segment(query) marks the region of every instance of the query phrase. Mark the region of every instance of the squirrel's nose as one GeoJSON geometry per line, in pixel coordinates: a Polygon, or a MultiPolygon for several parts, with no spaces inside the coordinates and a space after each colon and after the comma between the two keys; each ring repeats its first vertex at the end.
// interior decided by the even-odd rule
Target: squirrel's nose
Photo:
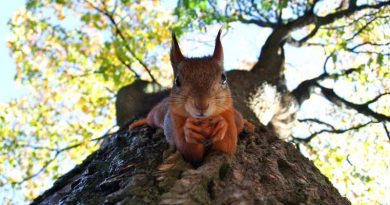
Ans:
{"type": "Polygon", "coordinates": [[[209,105],[208,103],[195,103],[195,108],[198,110],[203,112],[204,111],[208,109],[209,105]]]}

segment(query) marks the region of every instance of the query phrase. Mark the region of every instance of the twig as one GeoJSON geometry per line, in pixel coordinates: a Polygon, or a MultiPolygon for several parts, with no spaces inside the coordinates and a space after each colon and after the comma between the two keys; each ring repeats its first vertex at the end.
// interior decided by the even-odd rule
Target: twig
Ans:
{"type": "Polygon", "coordinates": [[[138,78],[140,77],[138,73],[131,67],[132,66],[125,62],[118,54],[117,56],[119,61],[133,73],[134,73],[135,77],[138,78]]]}
{"type": "MultiPolygon", "coordinates": [[[[33,174],[28,176],[17,182],[14,182],[14,184],[21,184],[33,178],[34,178],[43,172],[53,161],[57,159],[58,155],[62,153],[63,152],[73,149],[82,145],[86,143],[87,142],[81,142],[62,148],[54,148],[39,146],[25,145],[27,144],[21,145],[18,146],[26,147],[34,149],[44,149],[55,152],[54,157],[44,163],[42,167],[36,172],[33,174]]],[[[112,126],[103,136],[100,137],[91,139],[90,141],[98,141],[114,134],[116,134],[116,132],[109,132],[116,126],[112,126]]]]}
{"type": "Polygon", "coordinates": [[[319,124],[324,125],[332,129],[333,130],[337,129],[332,125],[328,123],[327,123],[315,118],[307,118],[305,119],[298,119],[299,122],[313,122],[319,124]]]}
{"type": "Polygon", "coordinates": [[[385,130],[387,136],[390,141],[390,134],[388,129],[384,121],[382,124],[385,130]]]}
{"type": "Polygon", "coordinates": [[[378,95],[372,99],[364,103],[363,105],[369,105],[375,102],[380,98],[386,95],[390,95],[390,93],[388,92],[384,93],[378,95]]]}

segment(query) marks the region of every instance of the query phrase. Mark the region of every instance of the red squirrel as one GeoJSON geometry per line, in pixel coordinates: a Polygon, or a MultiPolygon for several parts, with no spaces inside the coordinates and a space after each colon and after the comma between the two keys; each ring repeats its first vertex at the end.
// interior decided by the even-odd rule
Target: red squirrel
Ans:
{"type": "Polygon", "coordinates": [[[223,61],[223,50],[220,38],[221,34],[221,29],[216,38],[214,51],[213,55],[199,58],[190,58],[184,57],[180,50],[178,42],[174,33],[172,35],[172,45],[170,53],[170,58],[175,78],[173,87],[170,96],[164,99],[151,110],[145,119],[142,119],[131,124],[130,129],[146,124],[152,127],[162,128],[169,143],[176,146],[177,150],[181,153],[184,159],[192,163],[199,163],[203,158],[206,147],[225,153],[231,156],[235,153],[237,145],[238,134],[243,130],[245,123],[251,130],[255,129],[253,125],[243,118],[241,114],[233,107],[231,92],[228,86],[227,78],[224,72],[223,61]]]}

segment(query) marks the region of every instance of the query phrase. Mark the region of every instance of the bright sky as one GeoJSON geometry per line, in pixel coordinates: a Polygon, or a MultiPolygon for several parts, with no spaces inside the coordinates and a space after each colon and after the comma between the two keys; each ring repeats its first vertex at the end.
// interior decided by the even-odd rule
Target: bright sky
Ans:
{"type": "Polygon", "coordinates": [[[7,3],[3,2],[3,4],[0,8],[0,61],[1,65],[0,72],[0,103],[4,103],[18,96],[22,95],[23,89],[14,82],[14,78],[16,71],[16,66],[14,62],[9,53],[9,49],[7,47],[6,43],[6,39],[10,32],[8,27],[7,23],[12,16],[16,11],[24,5],[25,0],[13,0],[11,1],[7,1],[7,3]]]}

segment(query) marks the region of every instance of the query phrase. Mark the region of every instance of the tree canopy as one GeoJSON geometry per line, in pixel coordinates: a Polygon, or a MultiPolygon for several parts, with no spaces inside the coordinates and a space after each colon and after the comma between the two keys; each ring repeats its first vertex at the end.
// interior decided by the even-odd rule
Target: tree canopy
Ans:
{"type": "MultiPolygon", "coordinates": [[[[214,27],[224,26],[228,32],[235,29],[236,24],[254,26],[271,31],[258,55],[258,61],[250,62],[254,76],[258,70],[273,70],[283,80],[296,72],[301,74],[296,86],[288,86],[289,91],[295,98],[300,106],[290,139],[305,154],[311,158],[325,175],[329,177],[336,187],[354,203],[382,203],[390,200],[386,192],[390,187],[383,183],[389,170],[386,159],[390,158],[389,135],[390,108],[388,103],[390,99],[389,26],[390,1],[344,1],[293,0],[267,1],[240,0],[236,1],[180,0],[173,6],[170,2],[119,0],[88,1],[48,0],[44,1],[28,0],[25,7],[20,9],[8,23],[13,35],[8,40],[8,46],[17,66],[15,80],[29,89],[29,94],[0,105],[0,140],[2,144],[0,159],[0,185],[3,193],[22,192],[27,199],[34,198],[54,180],[97,148],[101,139],[114,128],[114,106],[116,90],[138,78],[156,82],[163,86],[170,86],[172,77],[168,53],[172,30],[181,35],[198,31],[205,32],[214,27]],[[316,76],[307,76],[305,71],[290,64],[295,58],[307,56],[294,55],[288,51],[298,52],[305,49],[318,49],[324,56],[323,67],[314,69],[323,71],[316,76]]],[[[3,201],[12,203],[12,197],[4,196],[3,201]]]]}

